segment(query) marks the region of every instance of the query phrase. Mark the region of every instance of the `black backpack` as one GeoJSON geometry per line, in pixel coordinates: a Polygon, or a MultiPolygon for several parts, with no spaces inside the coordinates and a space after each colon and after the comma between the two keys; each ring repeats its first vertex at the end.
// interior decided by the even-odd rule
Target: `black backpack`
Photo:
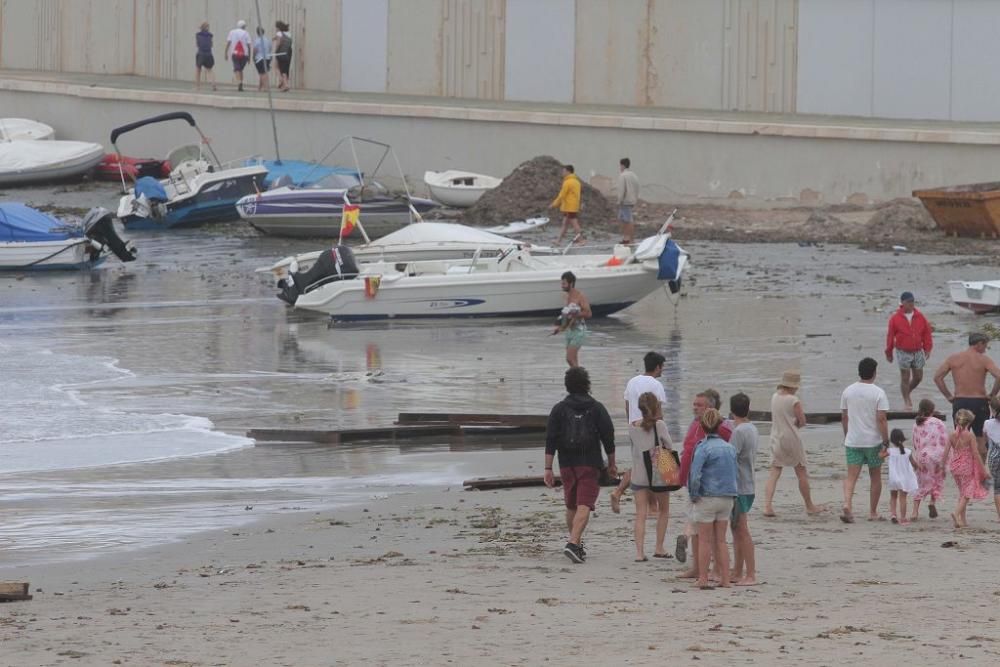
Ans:
{"type": "Polygon", "coordinates": [[[599,433],[596,422],[596,404],[592,404],[581,409],[567,405],[563,412],[563,440],[562,449],[571,452],[581,452],[592,451],[599,446],[599,433]]]}
{"type": "Polygon", "coordinates": [[[284,55],[290,55],[292,47],[292,37],[286,32],[282,32],[282,34],[279,38],[277,46],[277,53],[284,55]]]}

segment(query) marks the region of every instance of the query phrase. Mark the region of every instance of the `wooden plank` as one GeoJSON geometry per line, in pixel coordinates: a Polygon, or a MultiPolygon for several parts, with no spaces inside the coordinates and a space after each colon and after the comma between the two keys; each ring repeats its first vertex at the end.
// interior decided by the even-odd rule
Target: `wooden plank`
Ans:
{"type": "Polygon", "coordinates": [[[248,430],[246,436],[260,442],[306,442],[324,444],[334,444],[392,439],[396,437],[408,437],[452,435],[462,432],[457,425],[445,423],[443,424],[427,424],[403,426],[390,426],[374,428],[337,430],[283,429],[258,428],[248,430]]]}
{"type": "Polygon", "coordinates": [[[0,602],[24,601],[33,599],[28,593],[29,587],[29,583],[25,582],[0,582],[0,602]]]}
{"type": "MultiPolygon", "coordinates": [[[[517,477],[475,478],[463,481],[463,485],[466,490],[488,490],[544,486],[544,480],[542,476],[520,476],[517,477]]],[[[606,476],[600,480],[601,486],[617,486],[620,480],[606,476]]],[[[560,476],[556,475],[554,478],[556,486],[561,486],[560,476]]]]}
{"type": "Polygon", "coordinates": [[[404,413],[398,415],[397,424],[432,423],[472,424],[479,423],[496,423],[545,429],[547,423],[548,415],[502,414],[460,413],[404,413]]]}

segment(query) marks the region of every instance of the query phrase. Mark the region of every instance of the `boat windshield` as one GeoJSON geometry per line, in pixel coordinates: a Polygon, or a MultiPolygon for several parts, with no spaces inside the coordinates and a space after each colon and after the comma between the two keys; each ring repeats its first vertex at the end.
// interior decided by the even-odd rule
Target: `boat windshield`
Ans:
{"type": "Polygon", "coordinates": [[[348,189],[357,186],[358,182],[356,175],[343,173],[330,173],[309,186],[310,189],[348,189]]]}

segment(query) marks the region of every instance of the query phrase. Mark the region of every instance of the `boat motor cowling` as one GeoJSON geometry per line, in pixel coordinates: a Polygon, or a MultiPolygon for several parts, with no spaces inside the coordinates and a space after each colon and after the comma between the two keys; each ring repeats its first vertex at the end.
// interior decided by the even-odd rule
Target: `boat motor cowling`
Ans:
{"type": "Polygon", "coordinates": [[[106,209],[101,207],[94,207],[84,216],[83,221],[85,235],[94,242],[109,250],[123,262],[130,262],[136,260],[137,250],[130,242],[124,241],[118,234],[114,224],[114,215],[106,209]]]}
{"type": "Polygon", "coordinates": [[[329,250],[322,252],[312,267],[304,272],[290,272],[278,297],[290,304],[294,305],[299,295],[331,282],[356,278],[360,272],[356,260],[350,247],[338,244],[329,250]]]}

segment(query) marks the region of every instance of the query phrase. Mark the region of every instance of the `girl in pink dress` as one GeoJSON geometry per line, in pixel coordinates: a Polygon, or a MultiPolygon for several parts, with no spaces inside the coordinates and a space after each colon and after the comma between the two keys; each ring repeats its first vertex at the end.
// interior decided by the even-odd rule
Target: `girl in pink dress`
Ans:
{"type": "Polygon", "coordinates": [[[919,402],[918,413],[912,433],[913,456],[918,480],[918,489],[915,493],[911,521],[918,520],[920,501],[929,495],[929,516],[935,519],[938,515],[936,504],[942,494],[947,471],[945,455],[948,443],[947,427],[943,421],[934,416],[935,406],[931,400],[925,398],[919,402]]]}
{"type": "Polygon", "coordinates": [[[988,492],[983,484],[984,480],[991,479],[980,454],[975,435],[968,429],[976,418],[970,410],[962,409],[955,414],[956,430],[949,438],[945,456],[951,453],[950,468],[960,492],[959,502],[955,512],[951,516],[956,528],[967,527],[966,512],[969,501],[987,498],[988,492]]]}

